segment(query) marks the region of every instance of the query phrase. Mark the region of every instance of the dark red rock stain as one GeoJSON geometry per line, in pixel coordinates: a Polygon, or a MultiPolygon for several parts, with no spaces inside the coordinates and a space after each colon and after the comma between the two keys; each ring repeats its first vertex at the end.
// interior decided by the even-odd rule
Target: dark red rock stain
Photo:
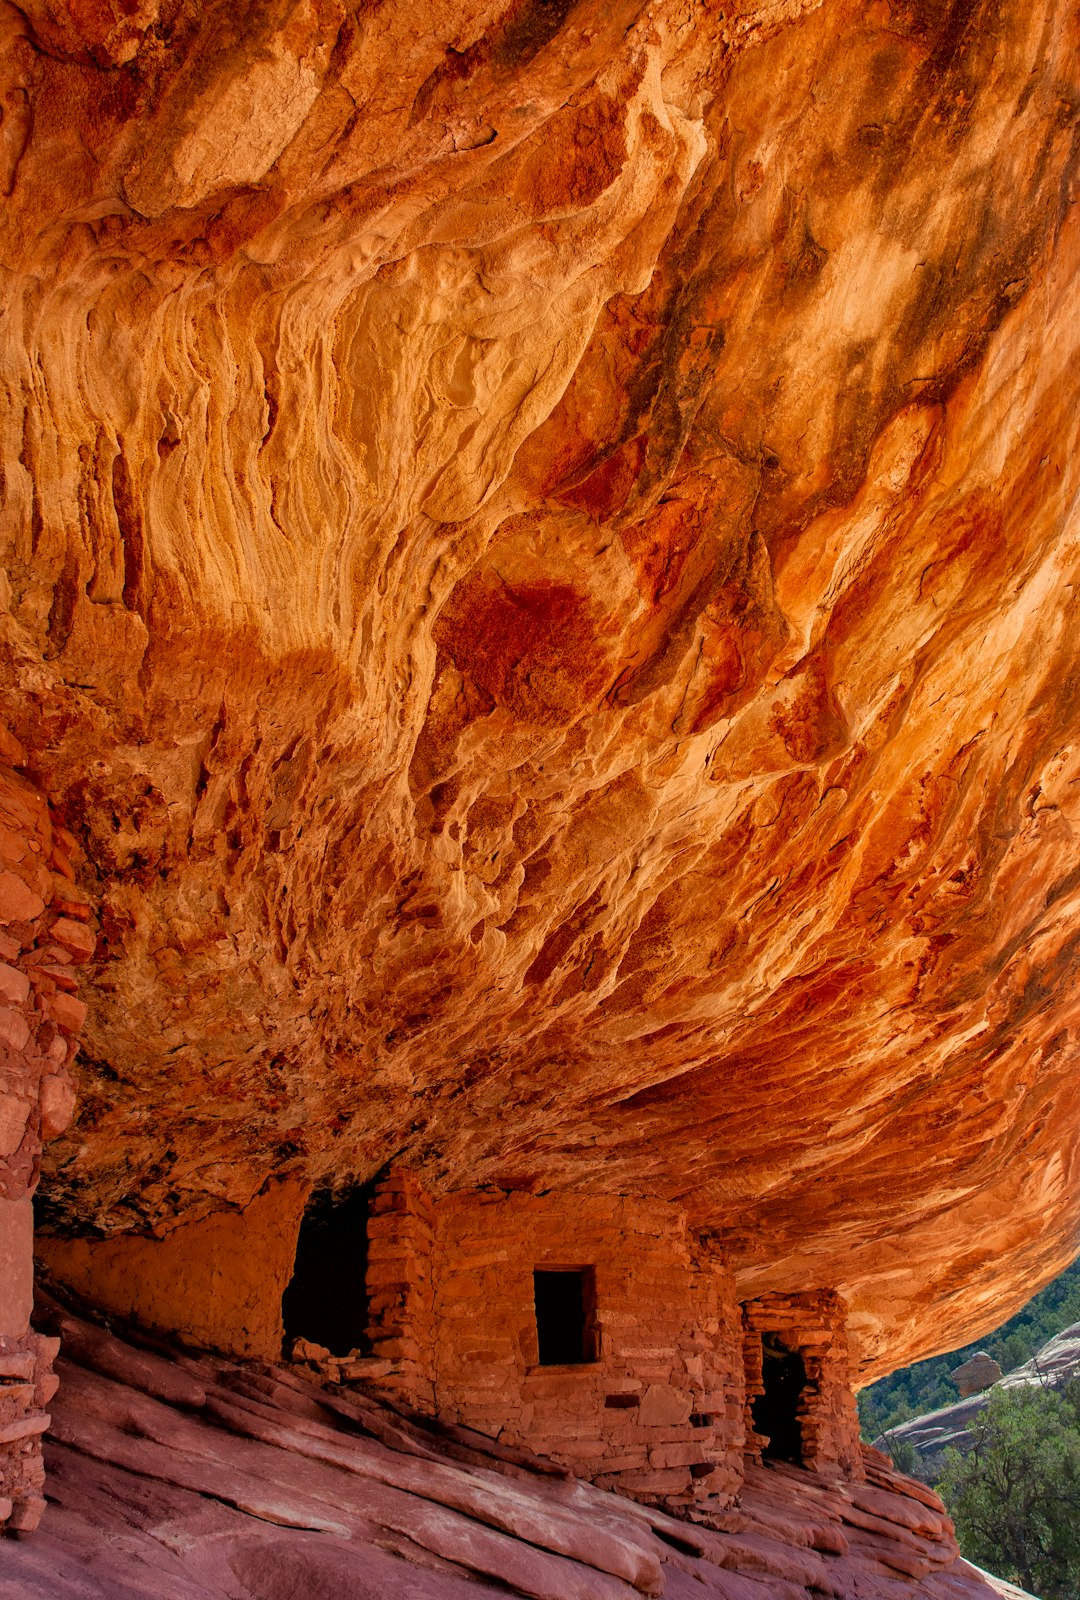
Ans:
{"type": "Polygon", "coordinates": [[[556,498],[585,511],[599,522],[604,522],[624,508],[634,488],[645,458],[648,443],[644,436],[638,436],[615,450],[583,479],[557,491],[556,498]]]}
{"type": "Polygon", "coordinates": [[[585,597],[569,584],[538,580],[512,585],[490,570],[467,579],[456,591],[436,624],[435,637],[463,674],[495,702],[528,723],[553,726],[576,715],[598,697],[605,680],[605,660],[593,611],[585,597]]]}
{"type": "Polygon", "coordinates": [[[513,166],[514,191],[522,207],[535,217],[557,216],[592,205],[619,176],[627,160],[626,111],[622,99],[602,94],[578,107],[570,106],[535,141],[523,162],[516,151],[513,166]]]}
{"type": "Polygon", "coordinates": [[[789,702],[774,709],[771,718],[772,727],[779,733],[794,761],[819,763],[839,752],[846,744],[848,736],[846,723],[829,682],[826,657],[819,651],[801,663],[796,671],[800,687],[798,694],[789,702]]]}

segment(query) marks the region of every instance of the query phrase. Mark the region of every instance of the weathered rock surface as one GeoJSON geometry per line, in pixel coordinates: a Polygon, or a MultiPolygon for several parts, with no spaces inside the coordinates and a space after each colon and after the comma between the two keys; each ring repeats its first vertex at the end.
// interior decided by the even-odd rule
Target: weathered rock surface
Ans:
{"type": "Polygon", "coordinates": [[[723,1239],[747,1296],[825,1284],[849,1299],[868,1375],[974,1335],[1066,1264],[1080,1219],[1076,841],[1080,764],[1076,740],[1080,241],[1075,204],[1080,46],[1076,8],[1049,0],[531,1],[349,7],[340,0],[148,0],[135,6],[31,0],[0,8],[3,326],[0,705],[85,852],[84,886],[102,909],[77,1119],[46,1169],[52,1227],[117,1234],[248,1204],[270,1174],[323,1182],[412,1161],[433,1185],[576,1186],[677,1198],[723,1239]]]}
{"type": "Polygon", "coordinates": [[[984,1351],[978,1351],[970,1358],[951,1372],[950,1377],[957,1387],[962,1398],[978,1393],[989,1388],[1001,1379],[1002,1371],[997,1361],[984,1351]]]}
{"type": "Polygon", "coordinates": [[[829,1484],[795,1468],[754,1468],[740,1507],[706,1526],[686,1523],[594,1488],[462,1429],[442,1430],[359,1391],[321,1390],[286,1370],[139,1348],[45,1300],[44,1318],[64,1336],[61,1383],[48,1450],[50,1511],[34,1541],[6,1545],[0,1565],[1,1600],[173,1600],[285,1600],[300,1592],[327,1600],[463,1600],[490,1592],[553,1600],[632,1600],[635,1595],[685,1600],[804,1600],[826,1594],[841,1600],[988,1600],[999,1591],[957,1556],[950,1525],[933,1493],[892,1473],[875,1452],[867,1452],[867,1484],[829,1484]]]}

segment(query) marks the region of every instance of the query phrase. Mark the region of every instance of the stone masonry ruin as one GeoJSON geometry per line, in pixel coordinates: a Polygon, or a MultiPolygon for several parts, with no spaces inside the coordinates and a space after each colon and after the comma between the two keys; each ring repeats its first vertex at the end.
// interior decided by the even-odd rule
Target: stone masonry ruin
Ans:
{"type": "Polygon", "coordinates": [[[828,1289],[761,1297],[739,1306],[735,1282],[712,1236],[696,1236],[679,1206],[650,1197],[471,1190],[434,1197],[405,1169],[391,1168],[378,1183],[337,1194],[276,1185],[241,1212],[178,1229],[160,1241],[42,1241],[55,1276],[113,1311],[164,1327],[183,1293],[189,1334],[224,1351],[278,1360],[282,1346],[326,1377],[364,1377],[413,1410],[549,1458],[598,1485],[675,1510],[727,1505],[739,1494],[746,1460],[787,1459],[828,1478],[862,1477],[843,1300],[828,1289]],[[800,1381],[777,1413],[768,1370],[784,1350],[800,1381]],[[268,1269],[259,1283],[243,1265],[257,1254],[268,1269]]]}
{"type": "Polygon", "coordinates": [[[845,1330],[846,1307],[841,1297],[830,1290],[795,1295],[771,1294],[745,1303],[742,1308],[746,1454],[753,1460],[774,1459],[805,1466],[826,1476],[856,1478],[862,1477],[857,1414],[849,1376],[845,1330]]]}
{"type": "Polygon", "coordinates": [[[734,1498],[742,1481],[744,1453],[759,1461],[771,1442],[754,1428],[754,1402],[764,1390],[762,1353],[770,1336],[786,1341],[805,1377],[790,1424],[800,1434],[799,1463],[826,1476],[861,1477],[857,1416],[850,1383],[843,1301],[832,1291],[767,1296],[739,1308],[734,1280],[715,1246],[694,1236],[680,1207],[653,1199],[566,1193],[459,1192],[434,1202],[411,1177],[391,1173],[375,1193],[367,1269],[372,1351],[394,1363],[384,1381],[417,1408],[560,1461],[598,1484],[675,1507],[734,1498]]]}
{"type": "MultiPolygon", "coordinates": [[[[409,1378],[397,1378],[403,1397],[422,1409],[555,1459],[603,1486],[683,1504],[733,1494],[740,1480],[741,1377],[734,1286],[719,1260],[698,1251],[679,1208],[652,1200],[592,1195],[461,1192],[435,1202],[391,1177],[389,1187],[404,1203],[394,1213],[401,1254],[369,1257],[371,1307],[383,1307],[384,1328],[372,1322],[372,1350],[408,1366],[409,1378]],[[405,1250],[416,1253],[425,1251],[430,1290],[418,1296],[395,1273],[405,1250]],[[379,1282],[387,1262],[395,1281],[379,1282]]],[[[373,1224],[386,1237],[386,1213],[373,1224]]]]}
{"type": "Polygon", "coordinates": [[[18,1533],[35,1529],[45,1508],[41,1439],[51,1420],[46,1408],[58,1387],[52,1364],[60,1341],[33,1331],[30,1322],[33,1293],[33,1196],[38,1181],[43,1143],[63,1132],[71,1118],[75,1096],[70,1067],[87,1008],[77,997],[77,968],[91,957],[97,944],[87,895],[74,884],[76,841],[55,819],[45,794],[16,769],[26,762],[25,752],[0,724],[0,1525],[18,1533]]]}

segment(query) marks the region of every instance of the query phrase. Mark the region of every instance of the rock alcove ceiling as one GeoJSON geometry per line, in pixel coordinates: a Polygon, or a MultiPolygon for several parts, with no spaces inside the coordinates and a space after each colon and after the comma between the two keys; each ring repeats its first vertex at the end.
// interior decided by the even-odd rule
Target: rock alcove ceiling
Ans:
{"type": "Polygon", "coordinates": [[[439,1191],[470,1184],[624,1191],[677,1199],[722,1242],[748,1294],[826,1284],[848,1295],[868,1374],[999,1320],[1074,1254],[1078,1219],[1078,682],[1080,235],[1075,214],[1080,28],[1074,8],[1041,0],[524,1],[38,1],[0,9],[3,542],[1,709],[86,857],[80,872],[100,914],[75,1122],[48,1154],[42,1194],[51,1228],[93,1234],[154,1230],[250,1199],[273,1173],[320,1184],[365,1179],[394,1157],[439,1191]]]}

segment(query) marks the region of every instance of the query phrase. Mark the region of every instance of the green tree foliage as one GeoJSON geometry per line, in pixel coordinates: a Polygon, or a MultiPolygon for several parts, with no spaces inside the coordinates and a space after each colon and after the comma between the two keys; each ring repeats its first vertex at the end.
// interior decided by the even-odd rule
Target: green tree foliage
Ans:
{"type": "Polygon", "coordinates": [[[1080,1593],[1080,1381],[1056,1390],[1036,1386],[994,1391],[971,1426],[973,1444],[968,1454],[947,1450],[945,1473],[938,1487],[954,1520],[962,1553],[970,1559],[1046,1600],[1075,1600],[1080,1593]]]}
{"type": "Polygon", "coordinates": [[[919,1454],[914,1445],[904,1439],[886,1434],[885,1439],[888,1453],[897,1470],[911,1477],[919,1478],[923,1476],[919,1454]]]}
{"type": "Polygon", "coordinates": [[[993,1333],[948,1355],[936,1357],[899,1371],[862,1391],[858,1400],[863,1437],[870,1441],[909,1418],[955,1403],[960,1396],[948,1374],[978,1350],[985,1349],[1007,1373],[1026,1363],[1046,1341],[1073,1323],[1080,1322],[1080,1264],[1079,1260],[993,1333]]]}

